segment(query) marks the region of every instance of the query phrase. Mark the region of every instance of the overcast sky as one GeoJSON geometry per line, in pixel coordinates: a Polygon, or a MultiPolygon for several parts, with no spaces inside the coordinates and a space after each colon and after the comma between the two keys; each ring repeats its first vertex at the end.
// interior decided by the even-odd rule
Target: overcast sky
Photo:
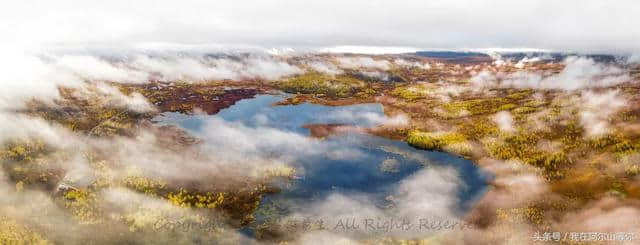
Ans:
{"type": "Polygon", "coordinates": [[[170,1],[159,0],[57,1],[5,0],[0,8],[0,42],[11,45],[46,48],[52,45],[78,47],[82,46],[133,47],[146,46],[204,45],[210,47],[243,47],[315,49],[345,45],[407,47],[421,49],[454,49],[527,48],[566,51],[623,52],[640,52],[640,0],[601,1],[589,0],[501,0],[489,1],[467,0],[410,0],[404,1],[356,0],[287,1],[279,0],[218,0],[214,1],[192,0],[170,1]]]}

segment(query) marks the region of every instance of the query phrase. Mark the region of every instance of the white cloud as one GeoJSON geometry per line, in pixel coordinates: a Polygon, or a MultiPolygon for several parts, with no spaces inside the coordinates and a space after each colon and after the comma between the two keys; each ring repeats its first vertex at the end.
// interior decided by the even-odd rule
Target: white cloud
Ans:
{"type": "Polygon", "coordinates": [[[188,0],[179,2],[142,0],[134,2],[117,0],[95,4],[66,0],[46,2],[32,0],[7,3],[0,11],[0,41],[23,45],[89,43],[105,45],[159,42],[190,44],[226,44],[277,47],[385,46],[435,48],[520,48],[627,51],[640,50],[637,38],[640,34],[635,25],[639,21],[640,6],[633,0],[617,1],[613,4],[595,0],[577,1],[496,1],[489,5],[482,2],[465,0],[449,1],[426,1],[410,0],[402,3],[360,0],[347,2],[334,0],[322,1],[284,2],[277,0],[256,1],[250,0],[209,2],[200,0],[188,0]]]}
{"type": "Polygon", "coordinates": [[[263,78],[269,80],[274,80],[282,77],[301,73],[301,70],[295,66],[290,65],[284,62],[266,59],[255,58],[251,58],[246,61],[247,63],[245,66],[246,72],[249,77],[254,77],[263,78]]]}
{"type": "MultiPolygon", "coordinates": [[[[421,170],[401,181],[387,198],[393,203],[393,207],[386,209],[377,206],[373,196],[369,196],[365,194],[352,193],[348,194],[334,193],[324,199],[319,200],[298,212],[291,215],[290,218],[309,217],[320,217],[324,219],[326,227],[335,227],[340,221],[353,220],[361,224],[365,219],[384,220],[403,220],[411,221],[416,227],[420,219],[457,221],[461,218],[456,208],[458,201],[456,189],[463,187],[455,169],[438,167],[429,167],[421,170]]],[[[385,236],[392,236],[410,238],[424,238],[438,231],[430,231],[415,229],[405,230],[393,229],[386,232],[358,229],[348,231],[337,229],[329,230],[331,239],[362,238],[363,235],[368,239],[385,236]]],[[[308,234],[301,239],[307,239],[313,235],[308,234]]]]}
{"type": "Polygon", "coordinates": [[[498,82],[496,78],[491,72],[485,70],[476,74],[472,77],[470,78],[470,82],[474,89],[479,89],[487,87],[493,87],[498,86],[498,82]]]}
{"type": "Polygon", "coordinates": [[[513,122],[513,118],[511,114],[507,111],[503,111],[496,113],[496,114],[493,118],[494,122],[497,124],[500,129],[500,130],[509,132],[514,131],[513,122]]]}
{"type": "Polygon", "coordinates": [[[149,55],[133,50],[125,51],[121,50],[111,53],[70,51],[62,52],[49,52],[36,54],[6,50],[0,58],[0,67],[4,68],[0,77],[0,84],[3,88],[0,94],[0,109],[23,107],[24,102],[36,98],[40,101],[47,103],[59,98],[59,87],[75,88],[81,91],[90,88],[98,88],[97,92],[116,106],[129,108],[135,111],[148,111],[152,108],[140,94],[126,96],[116,89],[102,82],[127,83],[144,83],[154,80],[196,82],[227,79],[231,80],[258,79],[273,80],[301,73],[301,69],[282,60],[277,57],[259,53],[249,55],[235,54],[219,58],[213,58],[201,51],[196,51],[186,54],[178,52],[165,52],[149,55]]]}
{"type": "Polygon", "coordinates": [[[350,123],[355,122],[360,122],[365,125],[370,126],[374,126],[378,125],[385,126],[399,126],[408,125],[409,119],[406,115],[402,114],[398,114],[390,117],[380,113],[364,110],[357,108],[343,108],[334,112],[316,116],[320,119],[329,120],[333,120],[337,121],[350,123]]]}
{"type": "Polygon", "coordinates": [[[359,72],[359,74],[363,75],[368,78],[383,81],[388,81],[390,80],[390,76],[389,74],[385,72],[375,71],[361,71],[363,72],[359,72]]]}
{"type": "Polygon", "coordinates": [[[329,150],[327,146],[303,135],[299,134],[266,127],[250,128],[241,123],[229,122],[220,119],[214,118],[206,122],[202,136],[207,143],[205,151],[212,152],[216,152],[219,158],[227,162],[244,162],[252,158],[263,158],[269,156],[288,158],[293,158],[306,155],[315,154],[319,154],[329,150]]]}
{"type": "Polygon", "coordinates": [[[0,94],[0,109],[11,108],[19,108],[26,99],[24,98],[40,98],[44,101],[49,101],[58,97],[58,86],[76,87],[81,86],[81,80],[71,74],[57,71],[56,68],[51,66],[38,57],[33,56],[11,51],[5,51],[0,59],[0,65],[3,69],[0,78],[0,84],[2,87],[0,94]]]}
{"type": "Polygon", "coordinates": [[[431,67],[429,63],[425,63],[417,61],[408,61],[404,59],[395,59],[394,62],[395,63],[400,66],[408,67],[413,68],[430,69],[431,67]]]}
{"type": "Polygon", "coordinates": [[[479,164],[496,178],[492,182],[494,187],[477,201],[475,212],[483,212],[483,210],[494,210],[497,208],[510,208],[526,206],[544,196],[550,193],[549,186],[542,175],[539,169],[522,163],[517,161],[503,161],[487,158],[479,159],[479,164]]]}
{"type": "Polygon", "coordinates": [[[6,143],[5,140],[14,139],[24,139],[35,138],[43,140],[43,142],[57,145],[61,147],[70,142],[62,140],[70,135],[70,133],[60,127],[54,126],[40,118],[29,117],[21,114],[6,112],[0,112],[0,144],[6,143]]]}
{"type": "Polygon", "coordinates": [[[337,59],[340,64],[340,66],[346,68],[350,69],[367,68],[385,70],[389,69],[390,62],[383,60],[375,60],[370,57],[338,57],[337,59]]]}
{"type": "Polygon", "coordinates": [[[512,73],[500,73],[494,74],[487,71],[483,71],[473,76],[470,80],[475,89],[486,87],[508,87],[523,88],[544,89],[577,90],[587,88],[609,87],[630,81],[631,79],[628,71],[615,65],[601,63],[597,63],[592,59],[581,57],[568,57],[563,62],[565,66],[561,72],[557,74],[550,74],[539,72],[519,71],[512,73]]]}
{"type": "MultiPolygon", "coordinates": [[[[640,214],[640,209],[635,205],[623,202],[618,199],[611,197],[606,197],[590,203],[584,208],[574,212],[567,213],[562,219],[560,223],[555,226],[564,230],[589,230],[595,232],[609,232],[613,233],[620,232],[629,232],[633,234],[640,232],[640,224],[637,219],[640,214]]],[[[634,240],[621,241],[620,244],[635,244],[634,240]]]]}
{"type": "Polygon", "coordinates": [[[247,58],[241,58],[237,60],[229,58],[211,59],[202,56],[202,52],[200,57],[191,57],[174,54],[157,57],[143,55],[139,55],[131,62],[133,67],[139,70],[147,72],[151,76],[161,80],[170,81],[180,80],[193,81],[219,80],[223,79],[238,80],[252,78],[261,78],[269,80],[277,79],[281,77],[301,73],[300,69],[281,61],[277,61],[270,57],[263,57],[251,56],[247,58]]]}
{"type": "Polygon", "coordinates": [[[124,95],[121,91],[114,87],[103,83],[96,83],[97,95],[102,95],[105,99],[105,105],[117,107],[126,108],[136,112],[150,112],[156,109],[148,102],[146,98],[139,93],[135,92],[128,95],[124,95]]]}
{"type": "Polygon", "coordinates": [[[333,64],[331,63],[319,61],[313,61],[306,64],[314,70],[321,73],[327,73],[325,74],[335,75],[342,74],[344,70],[342,70],[333,64]]]}
{"type": "Polygon", "coordinates": [[[535,57],[531,58],[527,57],[524,57],[524,58],[518,61],[514,66],[517,68],[524,68],[524,66],[528,63],[533,63],[543,60],[539,57],[535,57]]]}
{"type": "Polygon", "coordinates": [[[614,114],[620,109],[626,105],[626,99],[620,94],[618,90],[611,90],[600,93],[589,91],[582,92],[581,97],[581,103],[580,120],[581,124],[585,129],[588,137],[602,135],[609,132],[609,117],[614,114]]]}
{"type": "Polygon", "coordinates": [[[117,81],[122,82],[142,82],[147,81],[147,73],[123,67],[118,67],[114,64],[109,63],[94,56],[84,55],[67,55],[57,58],[55,61],[55,67],[59,69],[63,70],[87,80],[117,81]]]}

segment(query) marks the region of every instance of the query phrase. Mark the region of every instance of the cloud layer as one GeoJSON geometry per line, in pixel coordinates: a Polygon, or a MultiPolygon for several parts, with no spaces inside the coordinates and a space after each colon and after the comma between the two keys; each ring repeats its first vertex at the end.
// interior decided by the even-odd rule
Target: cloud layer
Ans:
{"type": "Polygon", "coordinates": [[[572,57],[567,58],[563,61],[564,67],[560,73],[554,74],[549,74],[548,71],[542,72],[520,71],[512,73],[505,73],[499,72],[495,74],[488,71],[483,71],[473,76],[470,80],[471,84],[476,88],[489,87],[509,87],[516,88],[547,89],[573,91],[588,88],[595,88],[615,86],[632,80],[628,71],[617,66],[595,62],[593,59],[582,57],[572,57]]]}
{"type": "Polygon", "coordinates": [[[625,0],[608,3],[596,0],[578,1],[514,1],[500,0],[491,2],[463,0],[449,1],[426,1],[411,0],[400,3],[385,1],[314,1],[296,2],[277,0],[258,1],[252,0],[210,2],[200,0],[174,1],[110,1],[97,4],[68,0],[49,2],[31,0],[7,3],[0,11],[0,42],[27,45],[53,44],[60,45],[78,44],[111,47],[115,45],[154,45],[171,43],[185,45],[227,45],[235,47],[275,47],[316,48],[338,46],[382,46],[449,49],[454,48],[530,48],[560,50],[625,52],[640,51],[640,45],[637,41],[640,32],[634,23],[640,23],[640,5],[632,0],[625,0]]]}

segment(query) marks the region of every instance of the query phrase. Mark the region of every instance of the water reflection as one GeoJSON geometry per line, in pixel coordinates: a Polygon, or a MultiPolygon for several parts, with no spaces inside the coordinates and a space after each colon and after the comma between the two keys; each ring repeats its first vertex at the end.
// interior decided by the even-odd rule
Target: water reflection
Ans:
{"type": "MultiPolygon", "coordinates": [[[[463,184],[459,189],[457,195],[460,201],[458,209],[464,210],[475,197],[483,192],[486,184],[484,175],[469,161],[447,153],[426,151],[415,149],[402,142],[369,135],[351,133],[345,135],[329,137],[321,142],[324,150],[323,154],[292,154],[297,149],[287,149],[282,151],[295,156],[292,162],[297,170],[297,177],[293,182],[281,183],[284,191],[265,197],[260,208],[272,208],[276,206],[279,212],[287,213],[321,199],[332,193],[355,194],[367,194],[381,206],[385,206],[385,197],[399,182],[422,168],[434,166],[450,166],[456,169],[463,184]]],[[[240,124],[250,128],[271,128],[307,136],[308,130],[301,126],[308,124],[336,123],[368,127],[377,124],[384,115],[382,106],[378,104],[363,104],[337,107],[307,104],[280,106],[271,106],[282,99],[280,95],[260,95],[255,98],[242,100],[215,115],[187,115],[175,113],[166,113],[155,119],[158,123],[179,125],[195,135],[204,134],[203,130],[213,130],[202,126],[213,120],[223,120],[240,124]]],[[[258,223],[263,218],[258,211],[258,223]]]]}

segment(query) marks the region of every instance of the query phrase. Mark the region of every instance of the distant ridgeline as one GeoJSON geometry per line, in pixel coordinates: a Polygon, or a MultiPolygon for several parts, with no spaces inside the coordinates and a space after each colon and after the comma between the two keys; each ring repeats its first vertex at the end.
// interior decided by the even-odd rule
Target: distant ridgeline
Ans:
{"type": "Polygon", "coordinates": [[[612,63],[620,61],[620,59],[623,57],[614,55],[606,54],[589,54],[569,53],[547,52],[515,52],[511,53],[501,53],[502,58],[517,61],[527,57],[529,58],[538,57],[542,58],[544,60],[561,61],[570,56],[579,56],[588,58],[592,59],[597,62],[612,63]]]}
{"type": "Polygon", "coordinates": [[[429,58],[438,59],[445,61],[456,63],[464,63],[485,62],[492,61],[492,58],[488,55],[484,53],[472,52],[443,51],[419,51],[414,53],[415,55],[429,58]]]}
{"type": "Polygon", "coordinates": [[[481,57],[490,57],[490,56],[484,53],[472,52],[467,52],[447,51],[419,51],[415,53],[416,55],[425,57],[434,58],[455,59],[460,58],[481,57]]]}
{"type": "MultiPolygon", "coordinates": [[[[590,58],[597,62],[611,63],[618,62],[623,58],[621,56],[605,54],[587,54],[571,53],[549,52],[499,52],[500,56],[504,59],[508,60],[517,61],[526,58],[531,58],[538,57],[544,60],[553,61],[561,61],[570,56],[578,56],[590,58]]],[[[453,51],[419,51],[414,53],[416,55],[431,58],[444,60],[452,62],[457,62],[464,63],[468,62],[489,61],[493,59],[486,53],[475,52],[453,51]]]]}

